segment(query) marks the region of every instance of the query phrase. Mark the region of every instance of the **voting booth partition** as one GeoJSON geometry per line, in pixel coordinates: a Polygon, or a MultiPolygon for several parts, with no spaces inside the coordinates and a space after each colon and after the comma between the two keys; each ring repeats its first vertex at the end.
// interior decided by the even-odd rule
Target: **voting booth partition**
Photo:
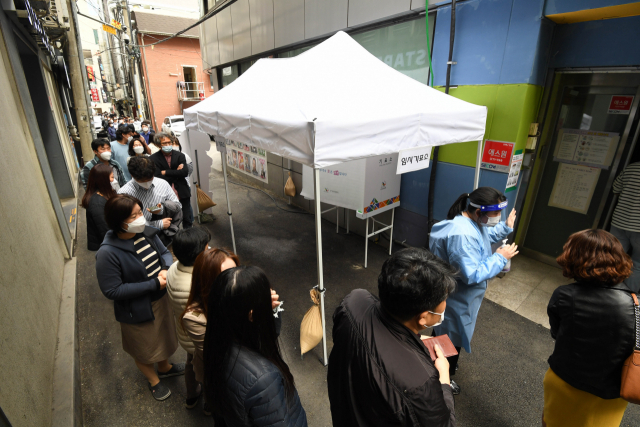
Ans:
{"type": "MultiPolygon", "coordinates": [[[[215,138],[221,151],[227,150],[226,140],[249,145],[307,166],[304,193],[315,201],[317,275],[323,333],[323,364],[329,363],[327,358],[320,202],[332,197],[337,206],[356,210],[358,216],[365,220],[376,213],[399,206],[400,175],[394,164],[404,151],[431,152],[431,147],[459,142],[476,141],[482,146],[488,109],[452,97],[425,85],[391,68],[370,53],[344,32],[338,33],[295,58],[261,58],[234,82],[203,101],[184,111],[187,131],[202,132],[215,138]],[[333,186],[342,181],[350,183],[348,191],[342,193],[333,186]],[[353,168],[353,172],[340,175],[347,168],[353,168]]],[[[232,221],[226,173],[227,161],[222,157],[229,217],[232,221]]],[[[479,175],[479,164],[476,170],[476,187],[479,175]]]]}

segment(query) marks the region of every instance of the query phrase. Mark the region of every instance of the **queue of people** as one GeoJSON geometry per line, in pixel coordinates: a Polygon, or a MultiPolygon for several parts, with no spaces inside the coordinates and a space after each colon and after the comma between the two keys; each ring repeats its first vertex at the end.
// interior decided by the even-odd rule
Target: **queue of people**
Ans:
{"type": "MultiPolygon", "coordinates": [[[[90,235],[90,249],[98,247],[96,270],[102,294],[114,301],[115,318],[120,324],[123,347],[146,378],[154,399],[166,400],[172,392],[161,380],[169,376],[184,375],[187,392],[185,407],[193,409],[204,395],[204,413],[213,415],[216,425],[243,426],[307,426],[307,420],[290,369],[281,354],[278,340],[282,319],[278,314],[279,298],[261,268],[242,265],[237,255],[224,249],[208,247],[212,236],[202,227],[183,227],[172,240],[175,264],[161,237],[173,220],[167,217],[157,220],[171,205],[186,201],[179,196],[188,183],[189,163],[171,135],[160,133],[155,137],[162,150],[150,156],[143,137],[129,143],[134,153],[126,165],[132,179],[116,192],[111,184],[115,179],[115,168],[103,157],[104,145],[95,147],[97,162],[89,172],[83,205],[87,210],[87,223],[100,232],[90,235]],[[188,354],[183,364],[168,362],[179,344],[188,354]]],[[[454,395],[462,393],[459,385],[453,380],[462,348],[469,354],[478,314],[489,280],[501,273],[509,260],[518,255],[517,244],[504,245],[492,252],[492,246],[512,234],[516,216],[514,209],[502,220],[507,198],[494,188],[482,187],[459,197],[449,210],[447,219],[433,226],[428,249],[401,249],[386,260],[378,279],[378,296],[362,289],[351,290],[333,314],[333,348],[330,354],[327,381],[332,418],[334,426],[456,426],[454,395]],[[447,357],[436,343],[433,359],[420,332],[433,327],[433,337],[447,335],[458,354],[447,357]]],[[[635,265],[618,238],[604,230],[586,230],[570,236],[557,260],[565,276],[576,282],[556,289],[547,307],[552,335],[556,342],[544,380],[543,426],[619,426],[628,402],[620,398],[622,366],[635,347],[635,318],[633,291],[626,285],[635,265]]],[[[181,217],[187,214],[182,203],[181,217]]]]}

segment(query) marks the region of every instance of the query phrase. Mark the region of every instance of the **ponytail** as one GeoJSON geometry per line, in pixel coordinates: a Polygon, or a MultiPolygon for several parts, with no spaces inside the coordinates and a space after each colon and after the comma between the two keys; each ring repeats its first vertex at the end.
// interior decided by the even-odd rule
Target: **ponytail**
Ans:
{"type": "Polygon", "coordinates": [[[506,200],[506,197],[499,191],[491,187],[480,187],[468,194],[466,193],[461,195],[454,203],[449,210],[447,216],[447,220],[452,220],[458,215],[465,211],[473,211],[478,208],[468,206],[468,200],[476,205],[484,206],[498,204],[506,200]]]}
{"type": "Polygon", "coordinates": [[[467,193],[465,193],[458,197],[458,198],[450,208],[447,215],[447,219],[450,220],[454,219],[455,217],[463,212],[467,209],[467,202],[470,195],[467,193]]]}

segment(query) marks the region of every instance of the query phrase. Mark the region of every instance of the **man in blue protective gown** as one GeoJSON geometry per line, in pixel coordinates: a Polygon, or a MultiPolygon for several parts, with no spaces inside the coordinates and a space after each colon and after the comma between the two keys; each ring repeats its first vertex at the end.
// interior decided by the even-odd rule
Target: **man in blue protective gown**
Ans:
{"type": "MultiPolygon", "coordinates": [[[[432,253],[459,269],[456,291],[448,297],[444,323],[434,328],[434,336],[447,334],[458,351],[463,347],[467,353],[471,352],[470,344],[474,331],[479,309],[487,288],[487,281],[500,273],[511,258],[517,254],[517,246],[513,244],[504,246],[492,253],[491,245],[505,239],[513,230],[516,215],[513,209],[505,223],[501,221],[501,212],[507,205],[506,197],[500,192],[490,187],[481,187],[470,193],[461,195],[449,210],[446,220],[434,225],[431,232],[429,247],[432,253]]],[[[455,375],[459,354],[449,358],[451,376],[455,375]]],[[[455,382],[450,381],[455,394],[460,394],[460,388],[455,382]]]]}

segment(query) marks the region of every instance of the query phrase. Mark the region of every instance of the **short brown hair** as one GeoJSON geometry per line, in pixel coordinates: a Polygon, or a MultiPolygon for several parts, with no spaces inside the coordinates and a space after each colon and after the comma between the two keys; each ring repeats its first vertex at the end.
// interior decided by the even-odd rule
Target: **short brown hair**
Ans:
{"type": "Polygon", "coordinates": [[[123,231],[122,224],[131,214],[136,203],[143,210],[143,206],[140,200],[132,196],[125,194],[118,194],[107,201],[104,209],[105,219],[110,229],[115,233],[125,232],[123,231]]]}
{"type": "Polygon", "coordinates": [[[556,260],[563,269],[563,275],[568,278],[585,281],[596,281],[611,284],[617,284],[629,277],[632,271],[632,260],[624,250],[619,240],[607,231],[588,229],[572,234],[563,247],[563,252],[556,260]]]}

